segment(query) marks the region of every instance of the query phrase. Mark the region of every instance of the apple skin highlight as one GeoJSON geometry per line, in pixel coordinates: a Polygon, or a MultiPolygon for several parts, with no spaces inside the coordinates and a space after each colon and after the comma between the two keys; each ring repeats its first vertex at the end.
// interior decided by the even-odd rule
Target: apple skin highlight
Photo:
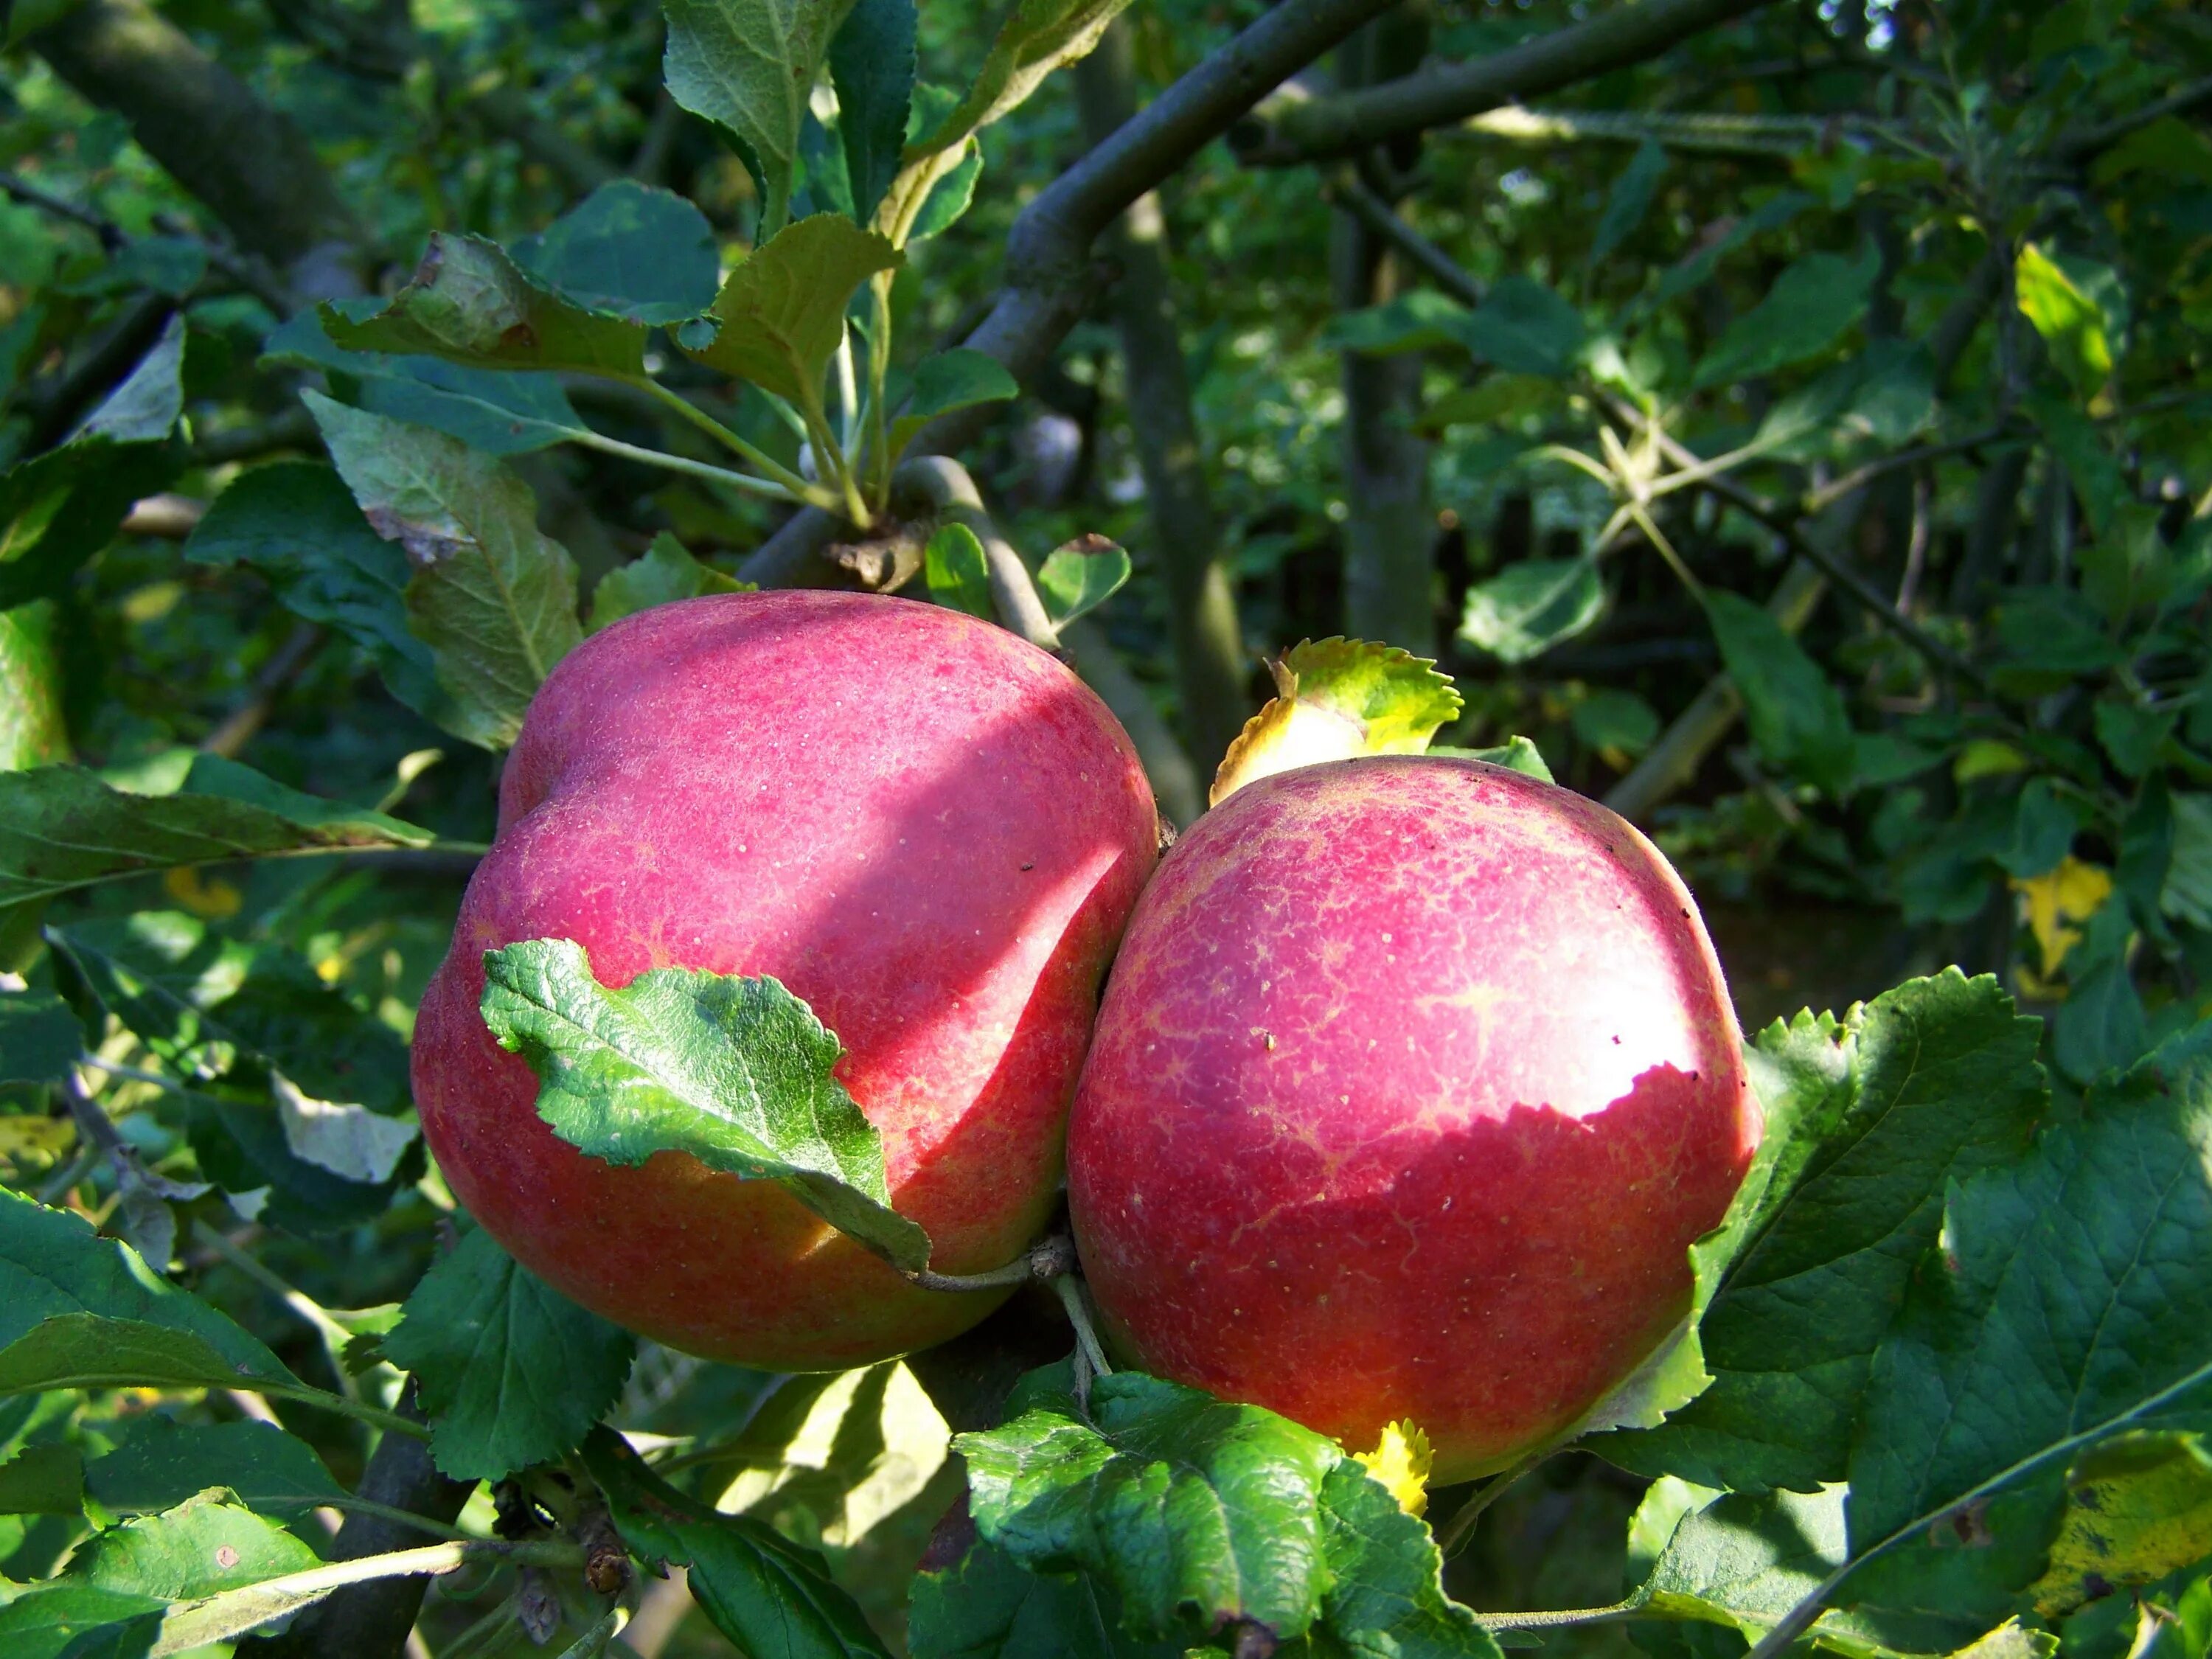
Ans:
{"type": "Polygon", "coordinates": [[[1616,814],[1568,790],[1471,759],[1383,757],[1310,765],[1241,788],[1185,834],[1139,901],[1113,972],[1070,1125],[1069,1198],[1077,1243],[1114,1352],[1150,1372],[1275,1410],[1363,1450],[1391,1419],[1411,1419],[1431,1437],[1439,1485],[1498,1468],[1571,1425],[1646,1357],[1686,1312],[1692,1287],[1686,1247],[1721,1221],[1757,1147],[1761,1126],[1720,968],[1689,895],[1659,852],[1616,814]]]}
{"type": "Polygon", "coordinates": [[[659,966],[775,977],[808,1004],[846,1048],[836,1073],[883,1138],[893,1206],[928,1230],[939,1272],[977,1273],[1012,1261],[1043,1229],[1058,1199],[1066,1118],[1108,962],[1158,851],[1157,813],[1137,757],[1112,714],[1065,666],[1006,631],[958,612],[888,597],[797,592],[716,596],[658,606],[617,623],[567,656],[536,696],[501,782],[499,834],[469,884],[451,951],[422,998],[413,1053],[414,1086],[428,1141],[456,1196],[526,1267],[586,1308],[667,1345],[709,1358],[775,1370],[842,1370],[943,1340],[979,1320],[1005,1296],[919,1291],[770,1181],[743,1181],[667,1152],[631,1169],[596,1161],[557,1139],[534,1110],[538,1079],[523,1058],[501,1049],[480,1018],[484,951],[528,938],[573,939],[610,987],[659,966]]]}

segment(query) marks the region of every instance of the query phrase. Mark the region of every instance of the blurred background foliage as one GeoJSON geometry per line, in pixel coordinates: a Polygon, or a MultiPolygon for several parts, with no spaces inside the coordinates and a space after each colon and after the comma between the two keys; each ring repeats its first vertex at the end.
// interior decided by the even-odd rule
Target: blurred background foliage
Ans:
{"type": "MultiPolygon", "coordinates": [[[[1391,15],[1192,160],[1116,234],[1085,319],[967,456],[1012,541],[1032,556],[1090,531],[1130,549],[1135,580],[1093,620],[1160,731],[1146,757],[1176,809],[1266,690],[1262,659],[1310,635],[1361,634],[1438,657],[1468,698],[1455,744],[1531,737],[1559,780],[1615,804],[1674,857],[1705,907],[1747,1022],[1849,1001],[1948,962],[1996,974],[2053,1024],[2046,1056],[2070,1089],[2202,1016],[2212,994],[2212,16],[2185,0],[1766,5],[1555,94],[1346,153],[1309,142],[1341,90],[1501,52],[1602,12],[1597,3],[1441,1],[1391,15]]],[[[661,90],[655,9],[532,0],[17,0],[0,88],[0,447],[10,560],[45,531],[22,479],[182,320],[182,422],[166,473],[137,497],[113,541],[0,617],[9,764],[74,757],[125,781],[206,749],[319,796],[390,809],[463,845],[489,837],[498,761],[391,697],[353,636],[291,606],[263,570],[185,556],[198,520],[243,469],[322,452],[301,387],[352,388],[264,352],[275,329],[319,299],[396,290],[434,231],[516,241],[618,176],[673,189],[707,214],[726,266],[751,246],[757,203],[745,168],[661,90]],[[94,40],[96,22],[141,31],[161,75],[94,40]]],[[[349,1011],[397,1047],[448,935],[465,853],[185,868],[62,900],[46,924],[165,970],[208,1009],[260,983],[269,1019],[349,1011]]],[[[958,1480],[943,1464],[943,1419],[904,1367],[781,1382],[648,1352],[617,1420],[680,1440],[757,1413],[726,1471],[746,1505],[817,1542],[894,1638],[907,1575],[958,1480]]],[[[1259,5],[1145,0],[1089,61],[988,132],[973,209],[914,252],[892,294],[903,362],[959,342],[988,307],[1014,216],[1102,134],[1259,15],[1259,5]]],[[[402,1170],[392,1206],[334,1230],[247,1229],[214,1198],[172,1195],[185,1273],[303,1372],[336,1378],[329,1322],[403,1297],[432,1255],[446,1196],[402,1170]]],[[[509,457],[589,588],[669,532],[704,563],[735,574],[787,509],[607,455],[552,448],[509,457]]],[[[1574,1455],[1498,1504],[1449,1582],[1480,1607],[1600,1605],[1620,1593],[1625,1525],[1643,1484],[1574,1455]]],[[[13,1184],[102,1208],[125,1198],[57,1118],[0,1117],[13,1184]]],[[[120,1080],[104,1101],[145,1169],[229,1185],[170,1096],[120,1080]]],[[[787,465],[799,443],[762,402],[665,354],[665,377],[787,465]]],[[[996,9],[938,0],[922,9],[921,79],[961,83],[996,9]]],[[[0,1577],[49,1571],[81,1522],[0,1516],[0,1577]]],[[[627,1638],[643,1653],[722,1650],[673,1589],[627,1638]]],[[[656,410],[580,384],[574,402],[605,433],[677,446],[656,410]]],[[[88,1456],[127,1443],[144,1401],[71,1406],[88,1456]]],[[[65,974],[20,913],[6,920],[9,963],[42,986],[65,974]]],[[[348,1425],[287,1411],[348,1485],[361,1461],[348,1425]]],[[[61,1434],[52,1395],[0,1410],[9,1448],[61,1434]]],[[[439,1652],[482,1611],[434,1597],[424,1626],[439,1652]]],[[[1554,1638],[1577,1651],[1620,1648],[1619,1626],[1554,1638]]],[[[118,1024],[103,1057],[137,1064],[143,1039],[118,1024]]]]}

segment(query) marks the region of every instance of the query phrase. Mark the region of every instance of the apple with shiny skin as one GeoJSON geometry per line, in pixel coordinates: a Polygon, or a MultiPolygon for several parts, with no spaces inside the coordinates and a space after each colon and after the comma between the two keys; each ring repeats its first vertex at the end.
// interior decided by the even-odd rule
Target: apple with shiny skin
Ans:
{"type": "Polygon", "coordinates": [[[1058,1198],[1066,1117],[1107,964],[1158,850],[1158,818],[1138,758],[1112,714],[1064,665],[1007,632],[957,612],[892,598],[817,592],[718,595],[654,607],[619,622],[571,652],[538,691],[501,781],[498,836],[469,884],[451,951],[423,996],[413,1048],[414,1087],[429,1145],[457,1198],[526,1267],[603,1316],[683,1351],[772,1370],[845,1369],[929,1345],[971,1325],[1004,1297],[919,1290],[771,1181],[742,1181],[671,1152],[630,1168],[599,1162],[558,1139],[534,1110],[538,1081],[526,1060],[498,1047],[479,1012],[486,951],[534,937],[580,942],[600,981],[617,988],[659,966],[775,977],[809,1006],[846,1048],[836,1073],[883,1139],[892,1205],[929,1232],[936,1270],[975,1273],[1010,1261],[1040,1232],[1058,1198]]]}
{"type": "Polygon", "coordinates": [[[1689,1305],[1688,1244],[1723,1219],[1761,1130],[1721,970],[1689,896],[1661,854],[1613,812],[1568,790],[1471,759],[1391,757],[1337,761],[1285,772],[1241,788],[1185,833],[1139,902],[1113,973],[1071,1121],[1068,1183],[1076,1241],[1112,1347],[1148,1371],[1279,1412],[1365,1450],[1390,1420],[1410,1419],[1431,1437],[1440,1484],[1499,1468],[1571,1427],[1665,1340],[1689,1305]]]}

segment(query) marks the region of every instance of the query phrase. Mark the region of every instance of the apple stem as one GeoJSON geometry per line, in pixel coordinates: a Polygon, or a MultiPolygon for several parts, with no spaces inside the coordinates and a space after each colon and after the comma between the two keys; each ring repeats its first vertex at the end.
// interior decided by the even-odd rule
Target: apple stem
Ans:
{"type": "Polygon", "coordinates": [[[1077,1263],[1072,1241],[1065,1235],[1052,1235],[1031,1246],[1022,1256],[1000,1268],[976,1274],[944,1274],[924,1267],[902,1273],[908,1281],[923,1289],[955,1293],[977,1291],[1031,1281],[1050,1282],[1073,1272],[1077,1263]]]}
{"type": "Polygon", "coordinates": [[[1103,1353],[1080,1279],[1072,1273],[1063,1273],[1051,1281],[1075,1332],[1079,1358],[1097,1376],[1111,1376],[1113,1371],[1103,1353]]]}
{"type": "Polygon", "coordinates": [[[1508,1490],[1549,1457],[1556,1448],[1547,1446],[1531,1453],[1496,1476],[1460,1506],[1438,1539],[1439,1550],[1448,1559],[1468,1542],[1481,1514],[1508,1490]]]}

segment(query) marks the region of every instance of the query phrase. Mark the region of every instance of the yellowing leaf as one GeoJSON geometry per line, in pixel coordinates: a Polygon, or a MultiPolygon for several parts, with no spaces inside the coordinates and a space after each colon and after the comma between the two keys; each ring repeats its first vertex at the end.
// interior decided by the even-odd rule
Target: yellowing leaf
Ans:
{"type": "Polygon", "coordinates": [[[2023,245],[2016,266],[2016,297],[2019,307],[2042,337],[2055,363],[2084,397],[2094,397],[2112,376],[2113,361],[2103,311],[2061,267],[2032,242],[2023,245]]]}
{"type": "Polygon", "coordinates": [[[2148,1583],[2212,1554],[2212,1452],[2194,1435],[2148,1431],[2124,1435],[2091,1450],[2069,1473],[2067,1509],[2045,1575],[2032,1589],[2037,1611],[2046,1619],[2057,1619],[2118,1587],[2148,1583]]]}
{"type": "Polygon", "coordinates": [[[2046,979],[2057,973],[2069,949],[2082,938],[2078,929],[2065,924],[2087,921],[2099,911],[2113,890],[2112,872],[2069,855],[2046,874],[2027,878],[2014,878],[2010,884],[2022,896],[2027,918],[2040,949],[2040,975],[2046,979]]]}
{"type": "Polygon", "coordinates": [[[2015,1619],[2010,1619],[1952,1656],[1952,1659],[2048,1659],[2058,1650],[2058,1638],[2047,1632],[2027,1630],[2015,1619]]]}
{"type": "Polygon", "coordinates": [[[1385,1425],[1376,1448],[1370,1452],[1353,1454],[1356,1461],[1364,1466],[1372,1477],[1388,1489],[1407,1514],[1417,1518],[1425,1512],[1427,1498],[1426,1486],[1432,1465],[1431,1446],[1425,1432],[1409,1421],[1395,1421],[1385,1425]]]}
{"type": "Polygon", "coordinates": [[[1265,776],[1310,764],[1372,754],[1419,754],[1425,751],[1437,730],[1458,716],[1463,703],[1449,678],[1436,671],[1432,659],[1419,659],[1397,647],[1338,637],[1301,642],[1272,666],[1279,695],[1249,721],[1224,758],[1210,793],[1210,805],[1218,805],[1238,788],[1265,776]]]}
{"type": "Polygon", "coordinates": [[[236,915],[242,907],[243,896],[238,888],[219,878],[204,877],[196,866],[179,866],[167,871],[162,881],[167,894],[191,913],[206,920],[224,920],[236,915]]]}
{"type": "Polygon", "coordinates": [[[0,1158],[15,1161],[54,1159],[75,1144],[76,1128],[71,1119],[32,1115],[0,1115],[0,1158]]]}

